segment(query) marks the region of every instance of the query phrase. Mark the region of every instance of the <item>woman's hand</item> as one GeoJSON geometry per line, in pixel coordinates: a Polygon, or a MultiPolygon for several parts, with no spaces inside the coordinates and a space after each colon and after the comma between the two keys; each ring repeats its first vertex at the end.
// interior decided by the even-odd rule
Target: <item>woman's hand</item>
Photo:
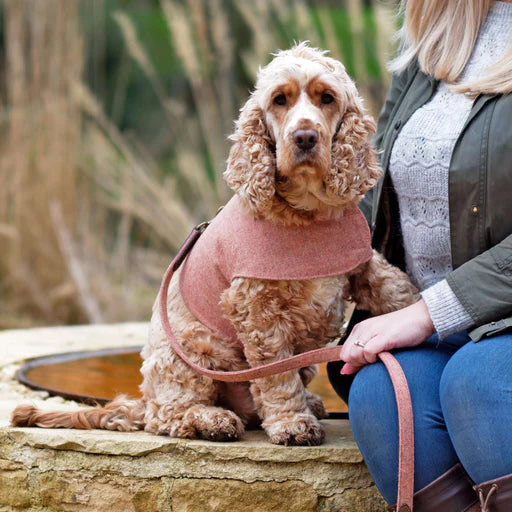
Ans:
{"type": "Polygon", "coordinates": [[[350,335],[342,346],[340,357],[346,363],[341,370],[341,374],[352,374],[356,372],[363,366],[377,361],[379,353],[393,349],[418,345],[434,333],[435,329],[429,314],[428,309],[423,299],[414,304],[397,311],[371,318],[356,324],[350,335]]]}

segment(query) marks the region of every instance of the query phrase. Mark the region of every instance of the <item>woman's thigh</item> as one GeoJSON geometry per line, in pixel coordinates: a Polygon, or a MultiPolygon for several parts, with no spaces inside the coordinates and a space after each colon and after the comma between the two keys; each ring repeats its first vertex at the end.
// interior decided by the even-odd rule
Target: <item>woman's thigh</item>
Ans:
{"type": "Polygon", "coordinates": [[[455,353],[446,366],[441,379],[440,392],[442,409],[450,437],[460,461],[472,479],[477,483],[512,473],[512,333],[481,340],[477,343],[468,343],[455,353]]]}
{"type": "MultiPolygon", "coordinates": [[[[442,343],[438,345],[437,338],[433,337],[420,346],[412,349],[397,351],[394,354],[404,370],[410,388],[414,414],[415,446],[415,490],[419,490],[442,474],[458,461],[445,426],[439,396],[439,382],[444,369],[453,353],[461,345],[442,343]]],[[[392,384],[383,363],[376,363],[362,368],[357,374],[351,386],[348,403],[351,426],[368,468],[380,491],[388,503],[393,503],[396,499],[398,460],[398,430],[397,409],[392,384]]],[[[466,343],[467,337],[458,337],[457,343],[466,343]]]]}

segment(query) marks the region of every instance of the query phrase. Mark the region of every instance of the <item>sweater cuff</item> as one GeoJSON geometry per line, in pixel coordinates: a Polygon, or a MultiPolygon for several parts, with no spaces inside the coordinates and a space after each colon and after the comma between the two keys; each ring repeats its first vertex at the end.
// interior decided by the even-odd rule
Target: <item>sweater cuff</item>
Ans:
{"type": "Polygon", "coordinates": [[[433,323],[439,338],[441,340],[452,334],[465,330],[474,324],[474,321],[464,308],[454,293],[445,279],[421,292],[421,295],[426,304],[433,323]]]}

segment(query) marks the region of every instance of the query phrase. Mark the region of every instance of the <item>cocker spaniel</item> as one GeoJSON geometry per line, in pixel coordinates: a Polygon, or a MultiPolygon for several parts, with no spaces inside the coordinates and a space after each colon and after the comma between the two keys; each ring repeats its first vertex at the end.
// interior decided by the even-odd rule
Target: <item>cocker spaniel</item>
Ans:
{"type": "MultiPolygon", "coordinates": [[[[365,112],[355,86],[341,63],[303,42],[286,51],[280,51],[270,63],[259,71],[255,89],[240,112],[224,177],[236,194],[228,212],[204,232],[217,251],[217,238],[233,223],[248,235],[239,252],[232,252],[230,240],[223,240],[222,261],[204,261],[205,268],[231,275],[218,296],[206,298],[209,289],[219,290],[202,275],[189,270],[196,297],[185,301],[179,275],[187,271],[187,263],[174,275],[169,288],[167,308],[171,326],[179,343],[194,362],[205,368],[227,371],[250,368],[323,346],[338,335],[348,299],[355,301],[358,307],[380,315],[416,302],[418,294],[405,275],[369,248],[369,238],[361,244],[344,231],[350,249],[342,259],[335,249],[344,242],[336,239],[337,225],[342,231],[362,216],[356,206],[365,192],[375,184],[380,174],[375,152],[368,139],[376,127],[372,118],[365,112]],[[251,232],[251,226],[268,226],[278,239],[279,251],[273,251],[273,236],[251,232]],[[237,262],[238,269],[230,274],[220,268],[227,258],[237,262]],[[226,332],[209,325],[208,313],[213,322],[229,324],[226,332]],[[306,279],[297,270],[302,263],[310,265],[306,279]],[[248,271],[246,257],[251,261],[253,251],[257,263],[248,271]],[[325,228],[328,236],[310,243],[325,228]],[[211,304],[204,321],[200,309],[211,304]]],[[[198,374],[174,353],[163,331],[156,307],[150,325],[149,339],[142,352],[142,399],[130,401],[121,396],[104,408],[84,409],[77,412],[42,412],[30,406],[19,406],[13,414],[13,425],[52,427],[97,428],[128,431],[139,429],[175,437],[220,440],[239,440],[247,426],[262,425],[273,444],[319,445],[325,435],[319,419],[327,415],[321,399],[305,389],[317,371],[310,367],[254,380],[249,383],[223,383],[198,374]]]]}

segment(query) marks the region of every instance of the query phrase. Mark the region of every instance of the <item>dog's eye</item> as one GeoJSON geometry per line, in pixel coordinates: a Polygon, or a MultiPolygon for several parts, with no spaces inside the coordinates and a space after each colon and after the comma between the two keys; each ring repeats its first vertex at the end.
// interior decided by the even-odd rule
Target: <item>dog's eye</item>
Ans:
{"type": "Polygon", "coordinates": [[[324,104],[330,104],[334,101],[334,97],[331,94],[325,93],[321,95],[321,103],[324,104]]]}
{"type": "Polygon", "coordinates": [[[287,105],[286,104],[286,97],[284,94],[280,94],[274,98],[274,104],[281,106],[287,105]]]}

